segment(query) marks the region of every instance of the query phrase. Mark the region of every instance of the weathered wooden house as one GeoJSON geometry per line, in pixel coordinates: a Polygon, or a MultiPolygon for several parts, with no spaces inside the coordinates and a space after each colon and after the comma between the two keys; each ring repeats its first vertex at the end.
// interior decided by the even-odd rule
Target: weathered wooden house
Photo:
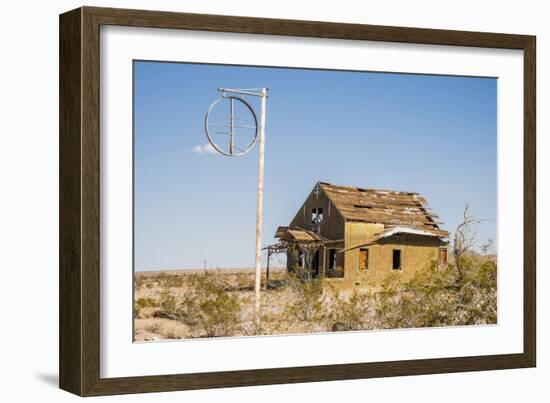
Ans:
{"type": "Polygon", "coordinates": [[[287,252],[287,269],[305,268],[314,277],[322,276],[342,289],[351,289],[356,286],[378,287],[388,273],[394,272],[409,278],[414,272],[435,263],[441,268],[447,266],[448,244],[448,232],[441,229],[436,215],[430,210],[424,197],[417,193],[357,188],[318,182],[287,227],[279,227],[275,235],[280,241],[271,249],[287,252]]]}

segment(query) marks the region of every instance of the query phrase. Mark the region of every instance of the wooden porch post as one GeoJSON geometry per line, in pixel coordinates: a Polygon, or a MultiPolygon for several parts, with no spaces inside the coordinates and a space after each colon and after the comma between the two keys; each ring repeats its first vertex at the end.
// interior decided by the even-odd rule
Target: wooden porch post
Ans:
{"type": "Polygon", "coordinates": [[[269,289],[268,288],[269,279],[270,261],[270,257],[272,253],[270,248],[268,248],[267,260],[266,271],[266,275],[265,290],[269,289]]]}

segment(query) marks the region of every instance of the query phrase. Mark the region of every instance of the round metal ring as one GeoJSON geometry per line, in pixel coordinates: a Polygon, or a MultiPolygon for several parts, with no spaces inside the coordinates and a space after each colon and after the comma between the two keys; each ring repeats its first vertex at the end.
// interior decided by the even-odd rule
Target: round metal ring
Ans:
{"type": "Polygon", "coordinates": [[[253,147],[257,141],[258,137],[259,130],[258,125],[258,120],[255,112],[253,107],[246,99],[239,97],[231,95],[224,95],[213,102],[207,112],[205,118],[205,131],[208,141],[216,151],[223,155],[233,157],[237,156],[241,156],[249,152],[253,147]],[[216,143],[211,135],[209,128],[209,118],[210,114],[214,108],[217,104],[225,99],[229,99],[235,101],[241,102],[251,113],[254,120],[255,132],[251,142],[242,150],[239,152],[232,152],[225,151],[216,143]]]}

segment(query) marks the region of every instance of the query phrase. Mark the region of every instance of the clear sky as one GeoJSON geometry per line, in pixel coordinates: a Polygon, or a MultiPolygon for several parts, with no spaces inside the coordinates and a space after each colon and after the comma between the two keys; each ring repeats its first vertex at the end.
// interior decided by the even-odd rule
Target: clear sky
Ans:
{"type": "MultiPolygon", "coordinates": [[[[276,227],[289,223],[317,181],[353,186],[421,192],[444,223],[443,228],[452,232],[461,219],[465,202],[470,202],[473,215],[487,220],[478,228],[478,240],[496,239],[496,144],[497,140],[496,109],[497,79],[479,78],[213,65],[177,63],[135,62],[134,68],[135,270],[202,268],[205,260],[208,267],[254,267],[257,174],[257,147],[245,156],[231,159],[208,151],[204,129],[204,116],[210,105],[219,96],[216,87],[250,88],[266,87],[270,89],[267,105],[264,210],[264,244],[272,243],[276,227]]],[[[258,100],[252,100],[259,112],[258,100]]]]}

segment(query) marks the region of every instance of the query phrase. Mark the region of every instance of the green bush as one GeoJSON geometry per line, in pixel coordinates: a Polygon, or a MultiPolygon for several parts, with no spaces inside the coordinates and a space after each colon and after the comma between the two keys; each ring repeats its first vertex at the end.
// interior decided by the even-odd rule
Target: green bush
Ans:
{"type": "Polygon", "coordinates": [[[136,300],[136,304],[139,308],[150,307],[156,307],[157,305],[157,303],[155,299],[147,297],[143,298],[140,298],[136,300]]]}

